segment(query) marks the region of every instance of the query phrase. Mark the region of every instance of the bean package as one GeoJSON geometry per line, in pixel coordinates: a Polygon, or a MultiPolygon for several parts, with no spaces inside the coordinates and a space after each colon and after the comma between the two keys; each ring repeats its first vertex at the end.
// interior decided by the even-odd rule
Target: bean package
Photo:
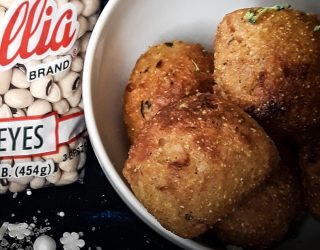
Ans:
{"type": "Polygon", "coordinates": [[[101,0],[0,0],[0,193],[15,192],[20,192],[30,188],[37,189],[52,185],[59,186],[81,181],[84,175],[84,167],[86,159],[87,141],[87,135],[84,119],[82,96],[82,73],[87,45],[92,31],[97,19],[101,0]]]}

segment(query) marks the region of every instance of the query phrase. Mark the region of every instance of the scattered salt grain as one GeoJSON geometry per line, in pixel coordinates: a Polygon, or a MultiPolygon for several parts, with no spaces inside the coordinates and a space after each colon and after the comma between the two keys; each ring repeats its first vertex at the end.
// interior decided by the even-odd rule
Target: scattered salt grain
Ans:
{"type": "Polygon", "coordinates": [[[2,240],[8,228],[9,223],[8,222],[4,222],[1,227],[0,230],[0,240],[2,240]]]}
{"type": "Polygon", "coordinates": [[[0,249],[5,248],[3,249],[8,249],[6,247],[10,246],[9,245],[9,243],[4,237],[1,241],[0,246],[1,248],[0,249]]]}
{"type": "Polygon", "coordinates": [[[61,217],[64,217],[65,215],[66,214],[62,211],[57,214],[57,215],[61,217]]]}
{"type": "Polygon", "coordinates": [[[32,218],[34,223],[37,223],[37,217],[33,216],[32,218]]]}

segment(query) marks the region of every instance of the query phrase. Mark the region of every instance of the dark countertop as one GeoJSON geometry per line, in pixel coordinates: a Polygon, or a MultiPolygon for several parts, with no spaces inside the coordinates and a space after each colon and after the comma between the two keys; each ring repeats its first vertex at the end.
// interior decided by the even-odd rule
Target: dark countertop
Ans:
{"type": "MultiPolygon", "coordinates": [[[[11,194],[0,196],[0,227],[3,222],[16,223],[21,223],[25,222],[29,224],[35,222],[37,228],[48,226],[52,228],[46,234],[53,236],[58,246],[62,249],[59,240],[64,232],[83,232],[86,245],[83,249],[87,249],[90,247],[94,250],[98,245],[102,249],[125,249],[129,250],[158,249],[174,250],[178,248],[173,245],[152,230],[136,217],[122,201],[112,188],[102,171],[96,158],[90,146],[86,166],[86,175],[84,179],[84,184],[75,184],[63,187],[51,187],[39,190],[32,190],[32,195],[27,195],[26,192],[18,194],[16,198],[11,194]],[[63,211],[65,215],[62,217],[57,214],[63,211]]],[[[14,241],[7,236],[6,239],[13,243],[14,241]]]]}

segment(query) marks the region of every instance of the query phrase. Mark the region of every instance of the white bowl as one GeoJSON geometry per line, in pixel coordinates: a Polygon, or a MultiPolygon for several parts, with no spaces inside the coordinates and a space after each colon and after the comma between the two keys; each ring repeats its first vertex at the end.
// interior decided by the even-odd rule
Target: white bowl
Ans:
{"type": "MultiPolygon", "coordinates": [[[[110,0],[101,15],[93,32],[87,52],[84,73],[84,82],[83,95],[87,125],[92,144],[97,157],[106,175],[116,191],[128,206],[147,224],[163,236],[180,246],[187,249],[213,249],[215,246],[206,246],[200,242],[183,239],[165,230],[134,196],[124,179],[121,172],[127,155],[128,147],[122,120],[122,95],[127,81],[137,59],[151,45],[162,42],[178,39],[190,42],[199,42],[209,49],[211,45],[217,25],[222,19],[224,15],[239,8],[258,6],[271,6],[279,3],[278,1],[262,0],[230,0],[226,1],[210,0],[136,0],[132,1],[120,0],[110,0]]],[[[320,225],[309,217],[302,226],[298,238],[286,241],[278,249],[319,249],[320,241],[320,225]]],[[[298,9],[320,13],[320,7],[319,0],[289,0],[285,1],[298,9]]]]}

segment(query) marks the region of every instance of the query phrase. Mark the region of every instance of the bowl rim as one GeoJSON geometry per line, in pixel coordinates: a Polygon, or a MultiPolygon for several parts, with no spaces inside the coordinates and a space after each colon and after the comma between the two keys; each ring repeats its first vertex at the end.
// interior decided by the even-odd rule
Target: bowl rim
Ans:
{"type": "Polygon", "coordinates": [[[85,119],[90,140],[95,154],[102,169],[112,186],[120,197],[131,210],[146,224],[159,234],[176,245],[186,249],[208,250],[212,249],[205,246],[193,240],[182,238],[163,228],[160,224],[145,208],[134,195],[130,189],[120,177],[118,173],[114,168],[112,163],[107,153],[104,148],[102,141],[100,138],[94,115],[91,86],[92,80],[93,64],[95,55],[95,51],[98,45],[99,38],[103,31],[105,25],[110,18],[113,12],[122,0],[109,0],[100,15],[93,31],[88,45],[84,64],[83,77],[83,88],[82,93],[84,105],[85,119]]]}

